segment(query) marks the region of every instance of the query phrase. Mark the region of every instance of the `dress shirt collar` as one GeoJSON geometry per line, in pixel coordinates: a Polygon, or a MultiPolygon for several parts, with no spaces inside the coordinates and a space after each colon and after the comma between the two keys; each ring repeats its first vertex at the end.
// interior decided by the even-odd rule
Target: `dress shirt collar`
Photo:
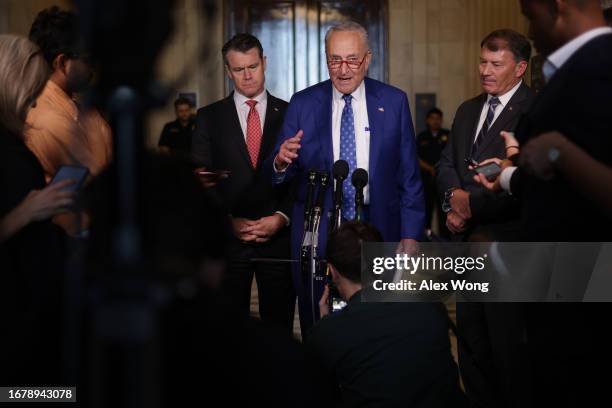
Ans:
{"type": "MultiPolygon", "coordinates": [[[[516,85],[504,94],[502,95],[498,95],[497,97],[499,100],[502,107],[505,107],[521,85],[523,81],[521,79],[516,85]]],[[[489,101],[494,97],[488,93],[487,98],[487,103],[488,105],[489,101]]]]}
{"type": "Polygon", "coordinates": [[[236,90],[234,90],[234,95],[233,95],[236,105],[239,106],[246,105],[247,100],[257,100],[259,106],[262,102],[267,101],[267,92],[265,88],[261,93],[252,98],[248,98],[236,90]]]}
{"type": "Polygon", "coordinates": [[[602,35],[612,33],[612,28],[608,27],[598,27],[585,32],[568,42],[551,54],[549,56],[544,63],[543,70],[546,82],[548,82],[556,70],[560,69],[575,52],[591,40],[602,35]]]}
{"type": "MultiPolygon", "coordinates": [[[[354,100],[359,101],[365,100],[365,81],[362,81],[361,83],[351,94],[354,100]]],[[[344,94],[338,91],[332,84],[333,94],[333,96],[334,100],[343,102],[343,98],[344,94]]]]}

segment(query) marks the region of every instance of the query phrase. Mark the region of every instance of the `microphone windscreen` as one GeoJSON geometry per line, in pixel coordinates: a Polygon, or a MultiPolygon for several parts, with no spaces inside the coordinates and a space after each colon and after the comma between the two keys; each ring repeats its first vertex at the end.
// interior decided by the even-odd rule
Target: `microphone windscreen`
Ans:
{"type": "Polygon", "coordinates": [[[344,180],[347,178],[349,171],[349,167],[348,163],[344,160],[339,160],[334,163],[332,170],[333,175],[334,179],[337,179],[344,180]]]}
{"type": "Polygon", "coordinates": [[[368,182],[368,175],[367,171],[361,168],[357,168],[353,173],[352,176],[352,180],[351,178],[352,183],[356,188],[360,189],[366,186],[368,182]]]}

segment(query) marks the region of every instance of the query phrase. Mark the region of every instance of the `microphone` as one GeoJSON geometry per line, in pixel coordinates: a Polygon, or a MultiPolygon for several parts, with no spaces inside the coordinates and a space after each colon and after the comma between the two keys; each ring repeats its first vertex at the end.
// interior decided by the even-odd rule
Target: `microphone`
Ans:
{"type": "Polygon", "coordinates": [[[329,176],[329,172],[319,172],[320,180],[320,184],[319,188],[316,202],[313,211],[317,211],[321,212],[323,205],[323,203],[328,184],[329,176]]]}
{"type": "Polygon", "coordinates": [[[314,170],[310,170],[308,176],[307,194],[305,203],[304,208],[304,231],[302,239],[302,249],[311,244],[312,224],[312,215],[313,211],[314,199],[314,192],[316,185],[316,180],[317,172],[314,170]]]}
{"type": "Polygon", "coordinates": [[[343,189],[343,183],[349,173],[349,164],[344,160],[338,160],[333,164],[332,173],[335,181],[334,190],[334,204],[333,221],[330,225],[330,230],[332,231],[340,227],[342,215],[343,189]]]}
{"type": "Polygon", "coordinates": [[[329,179],[329,172],[319,172],[320,180],[320,184],[316,201],[315,205],[312,211],[312,245],[315,251],[318,246],[318,240],[319,230],[321,219],[323,212],[324,201],[329,179]]]}
{"type": "Polygon", "coordinates": [[[368,172],[360,167],[353,172],[351,181],[355,189],[355,220],[359,222],[363,221],[362,213],[364,204],[364,195],[363,191],[364,187],[368,184],[368,172]]]}

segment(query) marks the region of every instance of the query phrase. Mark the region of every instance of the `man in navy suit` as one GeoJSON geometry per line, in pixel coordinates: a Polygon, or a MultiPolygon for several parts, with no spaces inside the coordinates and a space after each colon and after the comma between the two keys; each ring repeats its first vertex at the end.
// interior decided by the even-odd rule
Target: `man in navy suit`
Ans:
{"type": "MultiPolygon", "coordinates": [[[[295,94],[290,101],[277,147],[264,165],[276,185],[298,177],[297,197],[292,216],[292,258],[298,260],[303,232],[304,204],[306,199],[308,171],[312,169],[331,171],[334,162],[340,159],[347,161],[350,170],[349,178],[344,184],[344,197],[343,214],[346,219],[353,219],[355,214],[354,193],[350,178],[355,168],[363,168],[369,173],[369,180],[364,192],[364,218],[380,231],[385,241],[400,242],[398,251],[409,252],[415,250],[417,241],[422,237],[425,221],[425,205],[417,159],[413,126],[406,93],[401,90],[365,77],[372,55],[369,49],[366,30],[356,22],[344,22],[329,29],[325,39],[327,60],[330,79],[295,94]]],[[[294,267],[294,283],[299,297],[300,317],[303,334],[318,317],[312,313],[312,299],[319,299],[323,289],[323,282],[317,282],[312,297],[306,298],[299,267],[294,267]]],[[[323,258],[329,219],[324,215],[320,224],[319,255],[323,258]]],[[[323,214],[327,215],[332,208],[332,190],[328,189],[324,202],[323,214]]]]}

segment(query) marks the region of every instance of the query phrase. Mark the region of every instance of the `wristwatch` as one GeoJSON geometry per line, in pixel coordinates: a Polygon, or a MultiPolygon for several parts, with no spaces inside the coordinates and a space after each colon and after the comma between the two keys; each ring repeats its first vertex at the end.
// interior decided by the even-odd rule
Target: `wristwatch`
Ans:
{"type": "Polygon", "coordinates": [[[549,149],[547,153],[548,158],[551,164],[555,165],[555,164],[559,159],[561,154],[559,150],[557,148],[553,147],[549,149]]]}
{"type": "Polygon", "coordinates": [[[454,192],[458,187],[452,187],[448,189],[447,189],[444,194],[444,199],[442,203],[442,209],[444,213],[449,213],[452,209],[452,208],[450,204],[450,200],[453,196],[454,192]]]}

